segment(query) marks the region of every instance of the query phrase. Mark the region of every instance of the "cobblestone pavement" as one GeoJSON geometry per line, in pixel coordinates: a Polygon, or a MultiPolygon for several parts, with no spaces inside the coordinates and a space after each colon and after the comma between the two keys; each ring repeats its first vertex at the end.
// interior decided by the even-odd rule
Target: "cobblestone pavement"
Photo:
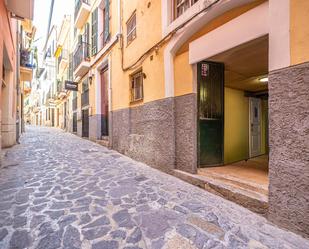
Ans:
{"type": "Polygon", "coordinates": [[[294,234],[277,228],[261,217],[246,209],[168,175],[151,168],[91,142],[56,129],[30,127],[22,138],[21,143],[8,151],[0,172],[0,248],[38,248],[42,249],[73,248],[111,249],[116,248],[134,249],[143,248],[159,249],[228,248],[309,248],[309,242],[294,234]]]}

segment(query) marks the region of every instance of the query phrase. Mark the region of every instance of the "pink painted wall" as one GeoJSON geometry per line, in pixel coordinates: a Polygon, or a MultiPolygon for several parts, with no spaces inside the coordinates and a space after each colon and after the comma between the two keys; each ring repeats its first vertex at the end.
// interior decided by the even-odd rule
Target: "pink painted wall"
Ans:
{"type": "MultiPolygon", "coordinates": [[[[13,70],[13,77],[11,81],[6,84],[15,84],[16,66],[16,36],[17,20],[10,18],[10,13],[7,11],[4,0],[0,0],[0,57],[0,77],[1,81],[0,86],[0,103],[2,99],[2,76],[4,52],[4,49],[6,49],[8,56],[9,63],[13,70]]],[[[2,122],[2,110],[3,106],[0,105],[0,129],[2,122]]],[[[14,105],[11,105],[9,110],[14,116],[15,114],[14,105]]],[[[0,149],[1,147],[1,128],[0,130],[0,149]]],[[[15,90],[15,87],[11,88],[15,90]]],[[[16,98],[12,100],[14,102],[16,98]]]]}

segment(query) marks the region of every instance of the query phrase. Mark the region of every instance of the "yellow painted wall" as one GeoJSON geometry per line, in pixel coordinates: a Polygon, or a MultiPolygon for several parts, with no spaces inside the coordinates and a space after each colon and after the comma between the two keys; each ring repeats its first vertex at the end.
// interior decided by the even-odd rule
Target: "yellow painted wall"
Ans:
{"type": "Polygon", "coordinates": [[[174,90],[175,96],[180,96],[189,93],[193,92],[193,76],[192,67],[189,63],[189,53],[188,51],[174,57],[174,90]]]}
{"type": "MultiPolygon", "coordinates": [[[[165,98],[164,73],[164,65],[163,48],[159,49],[157,54],[154,52],[145,59],[142,64],[131,70],[124,72],[121,68],[121,50],[118,43],[112,50],[111,54],[112,100],[112,110],[127,108],[133,106],[140,105],[144,103],[160,99],[165,98]],[[144,80],[144,100],[133,104],[130,101],[130,74],[142,69],[146,76],[144,80]]],[[[140,56],[158,42],[162,38],[161,21],[161,1],[144,1],[133,0],[129,1],[123,1],[123,21],[122,25],[124,37],[123,43],[124,45],[124,67],[127,67],[137,60],[140,56]],[[127,43],[126,36],[127,32],[126,27],[126,23],[134,12],[136,10],[136,37],[128,46],[127,43]]]]}
{"type": "Polygon", "coordinates": [[[248,98],[244,96],[244,92],[240,90],[237,90],[225,87],[225,96],[224,135],[224,163],[226,164],[242,160],[247,159],[249,154],[249,102],[248,98]]]}
{"type": "Polygon", "coordinates": [[[96,113],[96,102],[95,104],[96,99],[95,94],[96,96],[95,83],[95,79],[93,78],[91,83],[90,79],[88,80],[89,84],[89,104],[91,107],[92,108],[91,111],[90,115],[92,115],[96,113]]]}
{"type": "Polygon", "coordinates": [[[291,51],[290,49],[291,55],[291,65],[293,65],[309,61],[309,0],[290,0],[290,43],[291,51]]]}
{"type": "Polygon", "coordinates": [[[209,22],[204,26],[197,32],[192,35],[180,48],[177,53],[183,53],[184,51],[188,51],[189,47],[189,43],[208,33],[233,19],[263,3],[266,0],[256,0],[251,3],[233,9],[215,18],[209,22]]]}

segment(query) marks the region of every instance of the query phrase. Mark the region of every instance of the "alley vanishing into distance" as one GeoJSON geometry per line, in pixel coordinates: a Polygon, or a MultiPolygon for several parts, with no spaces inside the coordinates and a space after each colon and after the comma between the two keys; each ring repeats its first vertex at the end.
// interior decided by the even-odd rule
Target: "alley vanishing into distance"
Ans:
{"type": "Polygon", "coordinates": [[[264,218],[244,208],[148,166],[128,158],[112,150],[58,129],[28,127],[19,145],[7,150],[0,172],[0,248],[38,248],[42,249],[65,248],[88,248],[99,249],[124,248],[128,249],[149,248],[181,248],[185,249],[196,248],[301,248],[309,248],[309,241],[294,234],[275,227],[264,218]]]}

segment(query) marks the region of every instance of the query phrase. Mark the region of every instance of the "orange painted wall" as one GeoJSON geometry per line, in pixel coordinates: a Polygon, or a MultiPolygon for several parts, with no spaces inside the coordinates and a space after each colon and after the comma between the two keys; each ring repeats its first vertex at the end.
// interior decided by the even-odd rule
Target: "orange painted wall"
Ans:
{"type": "Polygon", "coordinates": [[[291,61],[291,65],[293,65],[309,61],[309,0],[290,0],[290,45],[291,61]]]}

